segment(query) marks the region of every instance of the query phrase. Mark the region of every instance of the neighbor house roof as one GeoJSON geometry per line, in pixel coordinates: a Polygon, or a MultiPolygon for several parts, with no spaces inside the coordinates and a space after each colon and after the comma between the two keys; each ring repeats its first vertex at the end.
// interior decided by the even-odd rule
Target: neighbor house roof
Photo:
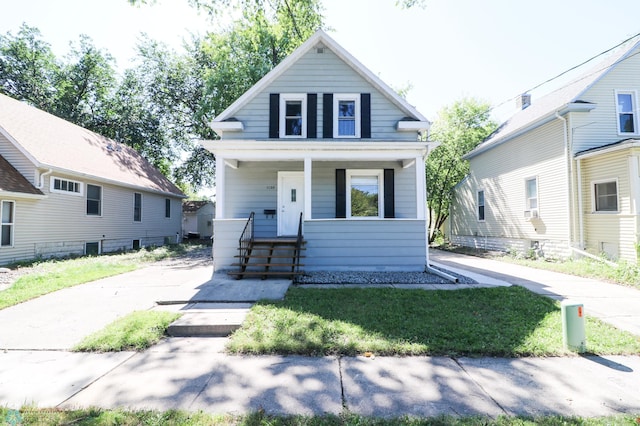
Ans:
{"type": "Polygon", "coordinates": [[[184,201],[182,204],[182,209],[183,213],[192,213],[196,212],[201,208],[206,205],[211,203],[211,201],[184,201]]]}
{"type": "Polygon", "coordinates": [[[562,87],[537,100],[533,101],[530,106],[523,110],[517,112],[505,122],[487,139],[463,157],[468,159],[488,150],[543,124],[556,118],[556,114],[560,115],[572,111],[588,111],[596,107],[595,104],[587,102],[581,98],[590,88],[619,64],[627,58],[640,46],[640,41],[630,47],[621,49],[609,56],[584,74],[562,87]]]}
{"type": "Polygon", "coordinates": [[[0,132],[6,137],[37,167],[122,185],[179,196],[183,196],[182,191],[171,182],[134,149],[76,125],[22,102],[0,94],[0,132]]]}
{"type": "Polygon", "coordinates": [[[29,196],[43,196],[44,194],[27,180],[21,173],[2,156],[0,154],[0,195],[7,193],[19,194],[29,196]]]}
{"type": "Polygon", "coordinates": [[[324,30],[319,30],[307,40],[268,73],[251,88],[215,118],[213,122],[221,122],[232,118],[234,114],[277,78],[287,70],[311,49],[315,48],[320,44],[328,48],[367,81],[376,88],[409,117],[429,125],[429,121],[394,90],[368,69],[327,34],[324,30]]]}

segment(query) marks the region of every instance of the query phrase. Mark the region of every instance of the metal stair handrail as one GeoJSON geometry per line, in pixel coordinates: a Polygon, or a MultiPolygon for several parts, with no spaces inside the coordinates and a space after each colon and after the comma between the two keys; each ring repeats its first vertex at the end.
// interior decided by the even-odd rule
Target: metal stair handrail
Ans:
{"type": "Polygon", "coordinates": [[[300,256],[301,249],[303,241],[302,229],[303,219],[303,214],[301,211],[300,215],[298,229],[296,245],[296,272],[299,272],[300,256]]]}
{"type": "Polygon", "coordinates": [[[240,268],[240,272],[244,272],[247,263],[252,249],[254,238],[254,220],[255,212],[252,211],[250,214],[246,224],[239,239],[240,268]]]}

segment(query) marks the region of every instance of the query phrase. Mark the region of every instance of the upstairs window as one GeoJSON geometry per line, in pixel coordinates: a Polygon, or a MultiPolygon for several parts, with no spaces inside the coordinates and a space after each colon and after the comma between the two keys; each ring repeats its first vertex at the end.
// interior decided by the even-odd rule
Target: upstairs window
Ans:
{"type": "Polygon", "coordinates": [[[637,124],[636,122],[635,105],[636,101],[635,100],[636,96],[635,92],[616,92],[617,101],[618,127],[618,132],[622,134],[627,133],[636,133],[637,124]]]}
{"type": "Polygon", "coordinates": [[[596,182],[593,184],[594,206],[594,211],[599,212],[618,212],[618,206],[617,181],[613,180],[613,181],[596,182]]]}
{"type": "Polygon", "coordinates": [[[51,180],[51,192],[58,192],[77,195],[81,195],[82,188],[80,182],[73,181],[54,177],[51,180]]]}
{"type": "Polygon", "coordinates": [[[134,209],[133,220],[136,222],[141,222],[142,218],[142,194],[138,193],[134,193],[134,209]]]}
{"type": "Polygon", "coordinates": [[[307,94],[280,94],[280,138],[306,138],[307,132],[306,126],[307,110],[307,94]]]}
{"type": "Polygon", "coordinates": [[[13,246],[15,203],[12,201],[2,201],[0,204],[1,225],[0,242],[0,247],[9,247],[13,246]]]}
{"type": "Polygon", "coordinates": [[[335,112],[334,117],[334,138],[359,138],[361,132],[360,103],[360,94],[334,94],[333,99],[334,104],[333,108],[335,112]]]}
{"type": "Polygon", "coordinates": [[[101,190],[103,189],[99,186],[87,184],[87,192],[86,211],[86,215],[101,216],[101,201],[102,195],[101,190]]]}
{"type": "Polygon", "coordinates": [[[479,190],[477,193],[477,217],[478,221],[484,221],[485,219],[485,195],[484,190],[479,190]]]}

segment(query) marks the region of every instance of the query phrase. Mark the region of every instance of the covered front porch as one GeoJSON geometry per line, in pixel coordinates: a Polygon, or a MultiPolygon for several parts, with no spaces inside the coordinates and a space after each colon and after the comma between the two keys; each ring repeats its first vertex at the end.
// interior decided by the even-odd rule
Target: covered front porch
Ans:
{"type": "Polygon", "coordinates": [[[203,145],[216,154],[216,218],[214,222],[214,263],[216,269],[230,269],[238,260],[240,239],[250,214],[254,212],[254,237],[258,239],[296,238],[300,217],[305,245],[303,255],[304,270],[389,270],[424,271],[427,257],[425,175],[424,162],[429,144],[422,142],[330,142],[236,141],[232,144],[218,141],[203,145]]]}

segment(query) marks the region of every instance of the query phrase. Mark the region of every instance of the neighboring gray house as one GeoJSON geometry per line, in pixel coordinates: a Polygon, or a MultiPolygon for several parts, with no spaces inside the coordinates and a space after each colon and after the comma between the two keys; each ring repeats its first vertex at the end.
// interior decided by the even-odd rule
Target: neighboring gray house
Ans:
{"type": "Polygon", "coordinates": [[[99,253],[175,242],[181,234],[181,201],[184,196],[179,189],[133,149],[4,95],[0,95],[0,211],[1,217],[0,264],[41,257],[63,256],[72,254],[99,253]]]}
{"type": "Polygon", "coordinates": [[[640,253],[640,101],[640,42],[611,53],[605,60],[563,87],[533,102],[526,95],[521,109],[484,142],[465,156],[470,162],[470,174],[456,188],[451,208],[450,238],[453,243],[490,249],[527,251],[535,250],[551,257],[565,257],[586,251],[594,255],[604,254],[611,258],[637,264],[640,253]]]}
{"type": "Polygon", "coordinates": [[[420,141],[431,125],[426,118],[322,31],[318,31],[210,123],[221,139],[201,143],[216,156],[216,217],[214,221],[214,260],[216,269],[244,268],[235,256],[251,261],[270,271],[277,267],[291,268],[291,252],[278,253],[288,240],[296,242],[300,228],[305,245],[304,270],[424,270],[427,262],[425,160],[433,144],[420,141]],[[252,233],[253,241],[263,241],[262,247],[249,247],[239,253],[239,236],[252,233]],[[248,219],[251,212],[256,213],[252,224],[248,219]]]}
{"type": "Polygon", "coordinates": [[[215,213],[215,206],[213,202],[209,201],[183,201],[182,206],[183,221],[182,228],[183,238],[211,238],[213,234],[213,220],[215,213]]]}

